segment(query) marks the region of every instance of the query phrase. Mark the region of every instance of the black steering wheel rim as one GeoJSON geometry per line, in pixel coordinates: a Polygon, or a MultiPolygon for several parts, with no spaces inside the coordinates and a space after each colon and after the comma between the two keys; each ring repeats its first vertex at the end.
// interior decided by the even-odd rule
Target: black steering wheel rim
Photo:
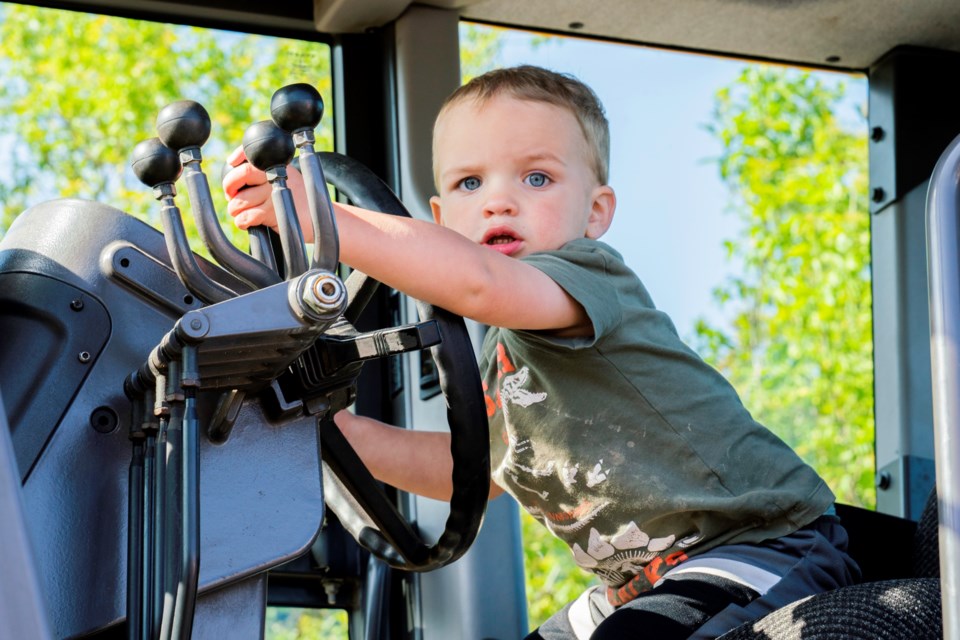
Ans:
{"type": "MultiPolygon", "coordinates": [[[[453,490],[445,529],[434,544],[429,545],[398,512],[335,425],[321,424],[321,451],[325,462],[378,528],[365,527],[355,535],[361,545],[390,566],[407,571],[428,571],[447,565],[463,555],[476,538],[485,512],[490,481],[489,429],[479,371],[470,337],[462,317],[418,300],[417,305],[421,320],[436,320],[441,336],[441,343],[430,349],[436,363],[451,435],[452,475],[453,490]]],[[[397,197],[379,177],[359,162],[337,153],[323,152],[319,154],[326,180],[356,206],[393,215],[411,216],[397,197]]],[[[345,316],[352,323],[375,290],[379,282],[355,270],[346,280],[350,299],[345,316]]]]}

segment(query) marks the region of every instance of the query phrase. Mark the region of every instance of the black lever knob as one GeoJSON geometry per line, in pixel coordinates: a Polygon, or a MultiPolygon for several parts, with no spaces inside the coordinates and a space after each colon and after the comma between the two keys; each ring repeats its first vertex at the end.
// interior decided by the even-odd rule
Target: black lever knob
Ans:
{"type": "Polygon", "coordinates": [[[291,133],[304,129],[314,129],[319,123],[322,118],[324,110],[324,102],[319,92],[312,85],[304,83],[297,83],[283,87],[275,92],[271,98],[270,111],[274,122],[281,128],[291,133]]]}
{"type": "Polygon", "coordinates": [[[249,162],[262,171],[278,166],[285,166],[291,162],[294,156],[295,148],[291,135],[276,125],[273,121],[265,120],[253,124],[245,131],[242,141],[244,152],[249,162]]]}
{"type": "Polygon", "coordinates": [[[181,173],[182,168],[178,153],[162,143],[159,138],[152,138],[139,143],[133,148],[131,166],[138,179],[146,185],[152,188],[160,184],[175,182],[181,173]]]}
{"type": "Polygon", "coordinates": [[[205,108],[197,102],[190,100],[180,100],[167,105],[158,114],[156,124],[157,133],[161,141],[167,146],[175,150],[184,149],[190,147],[200,147],[208,140],[211,130],[211,120],[205,108]]]}
{"type": "Polygon", "coordinates": [[[172,265],[180,280],[192,293],[205,302],[218,302],[237,296],[236,292],[208,277],[198,266],[191,252],[179,209],[174,200],[176,193],[174,184],[182,170],[179,153],[162,143],[159,138],[152,138],[137,144],[132,153],[132,169],[139,179],[154,190],[154,196],[161,204],[161,222],[164,232],[165,241],[172,265]]]}
{"type": "Polygon", "coordinates": [[[272,186],[272,198],[276,214],[277,227],[280,237],[284,261],[284,273],[287,280],[295,278],[307,270],[307,263],[302,232],[298,221],[293,197],[286,184],[287,176],[286,167],[293,159],[295,147],[291,134],[281,129],[272,120],[265,120],[252,124],[244,133],[242,143],[246,157],[253,166],[265,172],[268,180],[272,186]]]}

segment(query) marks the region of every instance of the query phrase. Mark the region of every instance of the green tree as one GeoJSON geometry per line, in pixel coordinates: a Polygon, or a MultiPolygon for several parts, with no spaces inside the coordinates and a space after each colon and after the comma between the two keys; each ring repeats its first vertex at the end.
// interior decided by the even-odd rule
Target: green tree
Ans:
{"type": "Polygon", "coordinates": [[[461,79],[464,84],[473,78],[493,68],[498,61],[502,48],[503,42],[501,29],[468,23],[460,23],[459,34],[461,43],[460,52],[461,79]]]}
{"type": "Polygon", "coordinates": [[[324,610],[270,607],[267,611],[265,626],[265,637],[271,640],[310,640],[320,638],[327,640],[348,637],[348,617],[345,610],[329,609],[324,610]]]}
{"type": "Polygon", "coordinates": [[[865,135],[841,126],[836,114],[845,86],[830,87],[810,73],[781,68],[752,65],[731,85],[717,92],[711,131],[723,145],[718,168],[731,193],[731,210],[743,224],[739,236],[724,243],[729,256],[742,264],[739,274],[715,290],[715,299],[735,312],[729,329],[722,329],[700,320],[697,328],[700,352],[728,376],[758,420],[771,428],[822,474],[842,502],[873,506],[873,388],[869,218],[867,198],[867,152],[865,135]]]}
{"type": "MultiPolygon", "coordinates": [[[[226,154],[240,142],[245,126],[269,116],[269,99],[275,89],[290,82],[309,82],[329,96],[330,76],[328,47],[319,44],[27,6],[7,4],[0,8],[0,70],[6,80],[0,88],[0,142],[9,160],[0,177],[0,234],[29,205],[56,197],[75,197],[102,201],[156,225],[159,208],[148,188],[138,182],[129,169],[129,156],[135,143],[155,135],[155,118],[162,107],[178,99],[193,99],[204,105],[212,117],[211,141],[204,146],[205,166],[218,211],[225,212],[225,203],[218,182],[226,154]]],[[[197,240],[185,198],[177,196],[190,237],[197,240]]],[[[324,123],[318,133],[320,148],[332,148],[331,127],[324,123]]],[[[243,247],[246,242],[229,221],[222,220],[224,229],[243,247]]]]}
{"type": "Polygon", "coordinates": [[[550,533],[545,527],[521,509],[521,529],[523,544],[528,617],[530,628],[536,628],[565,605],[576,598],[591,585],[599,584],[599,579],[575,565],[570,548],[561,540],[550,533]]]}

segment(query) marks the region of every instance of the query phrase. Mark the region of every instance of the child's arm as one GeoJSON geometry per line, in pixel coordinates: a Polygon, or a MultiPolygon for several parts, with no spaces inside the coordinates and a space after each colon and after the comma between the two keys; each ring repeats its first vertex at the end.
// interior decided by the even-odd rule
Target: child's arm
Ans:
{"type": "MultiPolygon", "coordinates": [[[[333,419],[375,478],[399,489],[438,500],[449,501],[452,493],[452,459],[450,451],[450,434],[446,432],[418,431],[394,427],[370,418],[355,415],[345,410],[337,413],[333,419]]],[[[497,484],[490,481],[490,499],[504,492],[497,484]]]]}
{"type": "MultiPolygon", "coordinates": [[[[486,248],[440,225],[420,220],[382,214],[334,203],[340,239],[341,261],[408,295],[485,324],[506,328],[553,331],[565,336],[588,335],[592,330],[583,308],[549,277],[535,267],[486,248]]],[[[263,173],[247,163],[228,173],[222,185],[229,199],[228,211],[240,228],[261,224],[277,226],[270,195],[271,190],[263,173]]],[[[308,220],[302,177],[292,168],[288,173],[288,182],[302,221],[308,220]]],[[[311,223],[304,222],[305,237],[312,237],[311,223]]],[[[231,163],[239,162],[242,156],[236,151],[230,158],[231,163]]]]}

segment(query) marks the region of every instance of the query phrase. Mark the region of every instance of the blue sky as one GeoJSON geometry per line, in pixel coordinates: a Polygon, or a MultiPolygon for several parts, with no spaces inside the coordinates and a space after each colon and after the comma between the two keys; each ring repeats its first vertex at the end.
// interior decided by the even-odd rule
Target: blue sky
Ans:
{"type": "MultiPolygon", "coordinates": [[[[611,184],[619,196],[615,221],[604,239],[621,252],[646,285],[658,307],[670,314],[683,338],[692,336],[696,317],[705,316],[714,324],[725,325],[724,315],[712,300],[711,291],[739,267],[725,258],[722,242],[735,236],[737,229],[734,215],[725,212],[729,199],[712,158],[719,156],[720,144],[706,131],[717,90],[735,80],[747,62],[739,60],[573,38],[552,38],[538,46],[531,46],[532,33],[500,30],[504,43],[498,64],[504,66],[528,63],[575,75],[593,88],[604,103],[611,126],[611,184]]],[[[848,88],[843,121],[856,123],[856,112],[866,100],[866,79],[832,72],[818,72],[826,82],[846,81],[848,88]]]]}

